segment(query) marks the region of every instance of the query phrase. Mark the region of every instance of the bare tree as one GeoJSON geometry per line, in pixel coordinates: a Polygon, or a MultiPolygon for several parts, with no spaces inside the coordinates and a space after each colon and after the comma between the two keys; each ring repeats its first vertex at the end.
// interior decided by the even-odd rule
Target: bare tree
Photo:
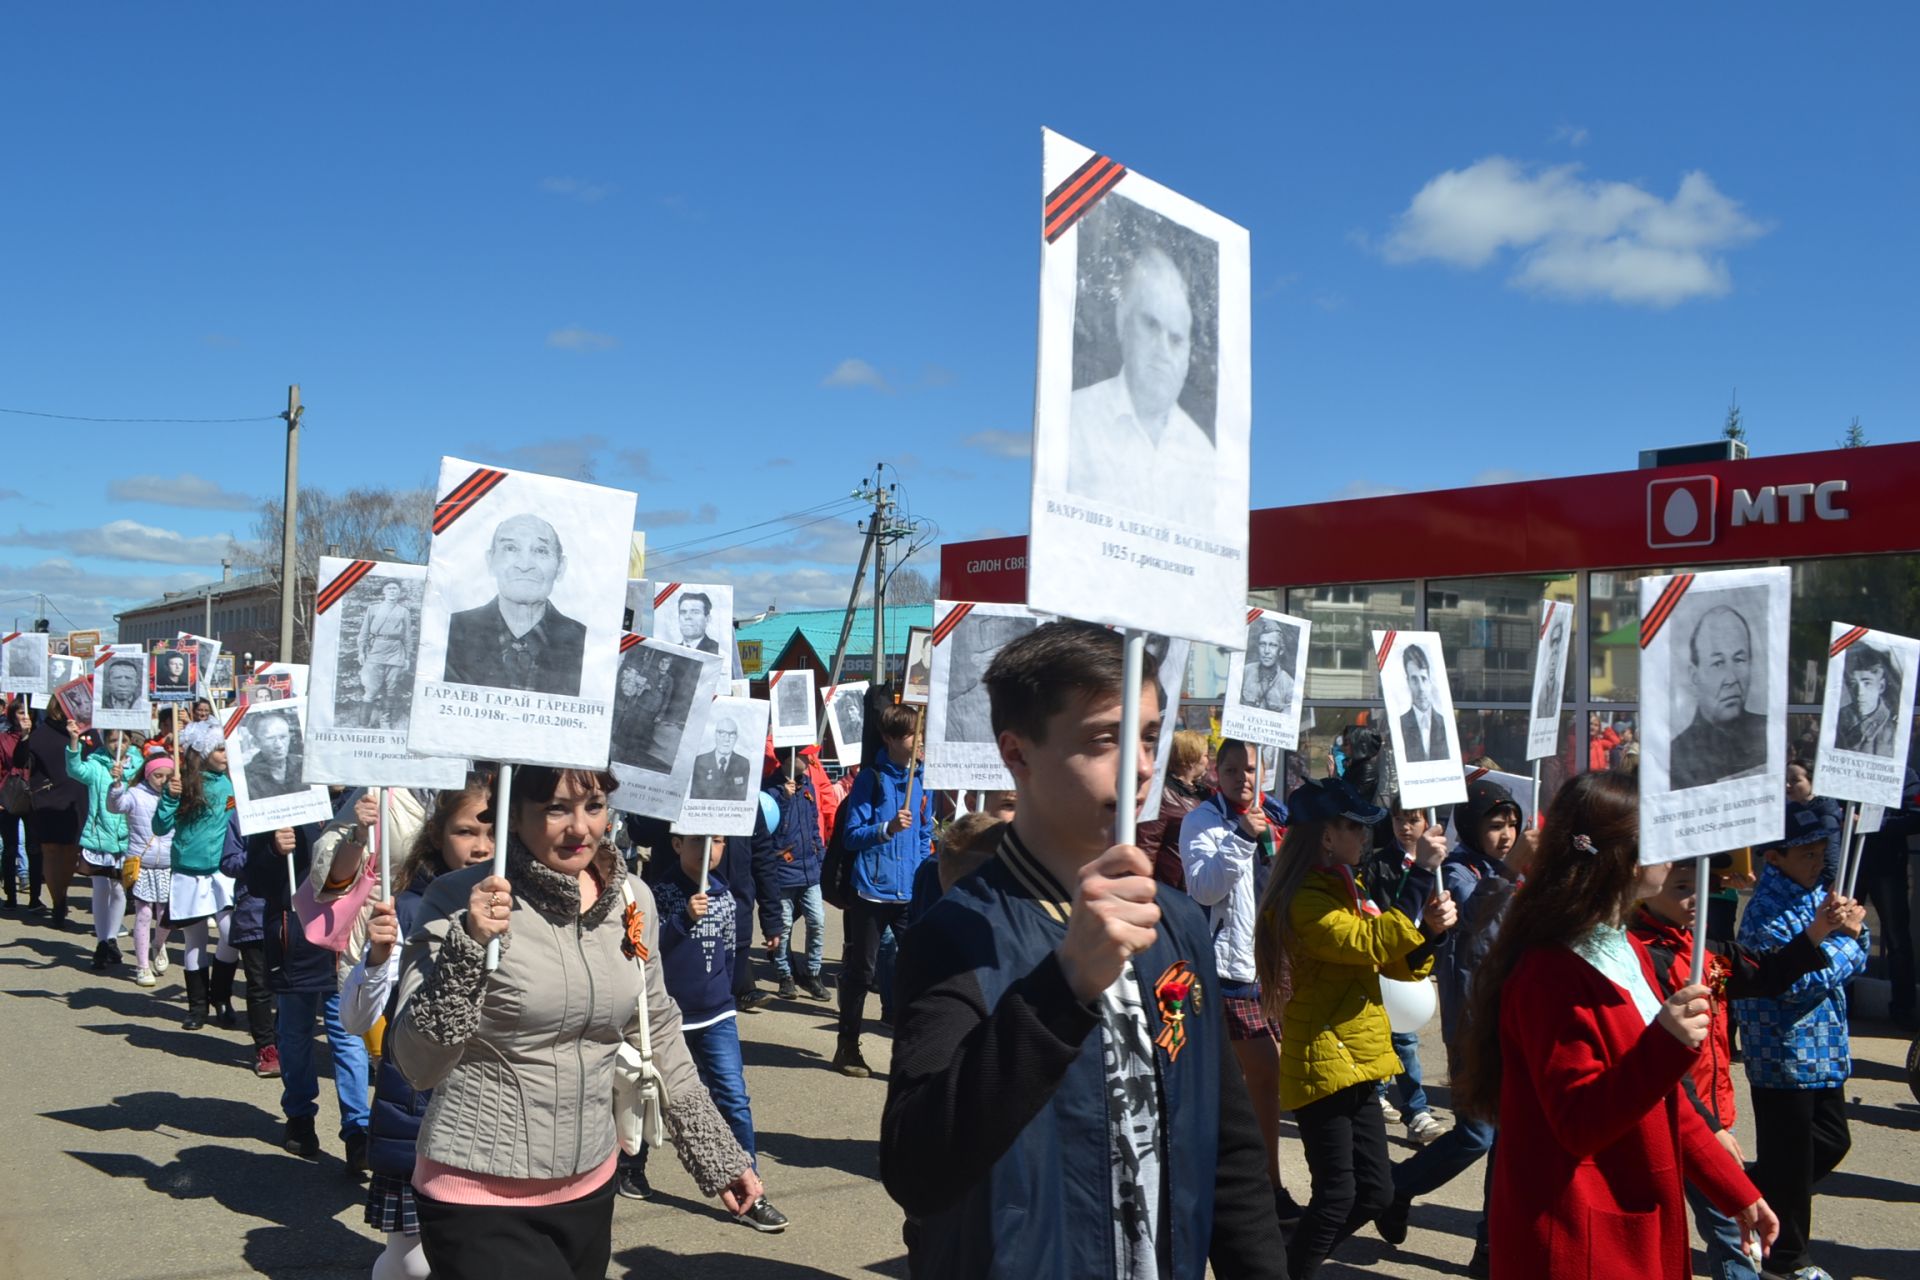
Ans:
{"type": "MultiPolygon", "coordinates": [[[[296,560],[298,600],[295,609],[294,655],[283,660],[307,662],[311,652],[311,593],[314,589],[322,554],[405,563],[425,563],[431,533],[432,490],[356,487],[338,495],[311,488],[301,490],[298,502],[296,560]]],[[[251,542],[234,542],[235,563],[243,569],[264,574],[278,586],[281,577],[282,503],[278,498],[263,501],[253,525],[251,542]]]]}
{"type": "Polygon", "coordinates": [[[888,607],[909,605],[932,604],[936,599],[936,589],[926,576],[913,568],[901,567],[889,575],[886,596],[888,607]]]}

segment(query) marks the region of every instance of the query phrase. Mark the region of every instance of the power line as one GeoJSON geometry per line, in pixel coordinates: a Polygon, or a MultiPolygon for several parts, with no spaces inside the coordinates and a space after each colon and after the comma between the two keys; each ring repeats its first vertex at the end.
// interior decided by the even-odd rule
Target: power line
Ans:
{"type": "Polygon", "coordinates": [[[792,520],[831,508],[850,510],[854,507],[864,505],[853,497],[842,497],[794,512],[781,515],[747,525],[672,544],[648,548],[649,556],[699,545],[705,542],[714,541],[768,525],[792,520]]]}
{"type": "Polygon", "coordinates": [[[114,424],[231,424],[282,421],[279,415],[221,418],[139,417],[96,417],[36,411],[14,408],[0,407],[0,413],[59,420],[114,424]]]}
{"type": "Polygon", "coordinates": [[[848,512],[832,511],[824,515],[753,538],[693,553],[656,564],[650,553],[648,563],[649,576],[653,576],[656,569],[700,561],[726,552],[755,544],[822,523],[842,518],[848,512]]]}

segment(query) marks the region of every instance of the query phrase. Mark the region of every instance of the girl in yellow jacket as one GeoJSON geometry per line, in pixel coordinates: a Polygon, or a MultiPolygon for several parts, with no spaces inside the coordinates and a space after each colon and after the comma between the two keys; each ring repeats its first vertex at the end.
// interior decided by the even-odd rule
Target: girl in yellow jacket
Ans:
{"type": "Polygon", "coordinates": [[[1443,891],[1428,901],[1419,919],[1374,905],[1354,874],[1370,844],[1370,830],[1388,817],[1386,810],[1368,803],[1346,781],[1333,778],[1303,784],[1287,800],[1289,823],[1259,908],[1255,956],[1264,1000],[1281,1029],[1280,1106],[1295,1113],[1312,1178],[1312,1198],[1288,1245],[1291,1280],[1310,1278],[1341,1241],[1385,1210],[1393,1195],[1385,1121],[1376,1100],[1376,1084],[1400,1072],[1378,986],[1381,974],[1404,981],[1424,978],[1431,970],[1433,945],[1454,922],[1456,909],[1443,891]]]}

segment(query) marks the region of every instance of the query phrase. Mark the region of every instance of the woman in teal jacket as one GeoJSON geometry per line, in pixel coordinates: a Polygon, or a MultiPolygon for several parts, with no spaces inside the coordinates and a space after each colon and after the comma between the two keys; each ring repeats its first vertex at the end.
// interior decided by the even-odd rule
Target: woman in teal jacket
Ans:
{"type": "Polygon", "coordinates": [[[156,806],[152,827],[155,835],[173,834],[169,913],[174,926],[183,929],[188,1014],[182,1029],[197,1030],[206,1023],[214,968],[229,991],[238,953],[227,940],[234,895],[234,882],[220,871],[233,796],[225,740],[218,722],[210,720],[188,725],[179,735],[180,765],[156,806]],[[207,956],[211,922],[216,945],[212,957],[207,956]]]}
{"type": "Polygon", "coordinates": [[[91,878],[91,907],[97,943],[91,966],[94,972],[104,972],[123,962],[117,938],[128,900],[120,872],[128,846],[128,827],[125,817],[111,810],[107,795],[115,780],[116,765],[124,776],[126,764],[121,758],[126,736],[116,730],[108,734],[106,750],[93,750],[86,744],[77,723],[69,719],[66,764],[69,778],[84,785],[87,794],[81,838],[81,865],[91,878]]]}

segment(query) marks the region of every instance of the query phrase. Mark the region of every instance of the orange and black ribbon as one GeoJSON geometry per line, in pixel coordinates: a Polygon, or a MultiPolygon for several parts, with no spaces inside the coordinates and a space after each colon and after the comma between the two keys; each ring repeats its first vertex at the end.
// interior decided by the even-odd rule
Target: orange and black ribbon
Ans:
{"type": "Polygon", "coordinates": [[[650,959],[650,953],[644,942],[644,915],[637,902],[628,902],[623,913],[624,936],[621,949],[628,958],[637,958],[643,961],[650,959]]]}
{"type": "Polygon", "coordinates": [[[1170,1062],[1175,1061],[1187,1042],[1185,1019],[1188,1013],[1197,1011],[1199,1003],[1199,979],[1187,961],[1177,961],[1167,969],[1155,983],[1154,991],[1163,1026],[1155,1041],[1156,1045],[1167,1051],[1170,1062]]]}
{"type": "Polygon", "coordinates": [[[483,467],[478,468],[437,503],[433,514],[432,530],[435,535],[442,533],[497,486],[508,475],[505,471],[483,467]]]}
{"type": "Polygon", "coordinates": [[[1043,209],[1043,233],[1049,245],[1058,239],[1127,174],[1126,168],[1107,156],[1095,154],[1048,194],[1043,209]]]}

